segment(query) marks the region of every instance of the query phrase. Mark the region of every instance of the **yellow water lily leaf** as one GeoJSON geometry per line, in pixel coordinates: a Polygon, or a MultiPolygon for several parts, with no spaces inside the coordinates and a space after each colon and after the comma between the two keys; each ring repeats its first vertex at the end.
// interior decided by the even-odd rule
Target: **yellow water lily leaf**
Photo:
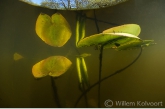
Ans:
{"type": "Polygon", "coordinates": [[[35,28],[37,34],[46,44],[56,47],[60,47],[64,45],[70,38],[71,36],[71,32],[70,27],[68,23],[64,17],[59,13],[56,13],[51,16],[51,18],[49,15],[42,13],[38,16],[36,23],[36,27],[35,28]]]}
{"type": "Polygon", "coordinates": [[[13,58],[15,61],[19,60],[23,58],[23,56],[17,53],[14,53],[13,58]]]}
{"type": "Polygon", "coordinates": [[[65,73],[70,67],[72,63],[70,60],[65,57],[61,56],[52,56],[50,57],[45,59],[35,64],[32,68],[32,73],[35,78],[40,78],[48,75],[50,76],[57,77],[65,73]]]}

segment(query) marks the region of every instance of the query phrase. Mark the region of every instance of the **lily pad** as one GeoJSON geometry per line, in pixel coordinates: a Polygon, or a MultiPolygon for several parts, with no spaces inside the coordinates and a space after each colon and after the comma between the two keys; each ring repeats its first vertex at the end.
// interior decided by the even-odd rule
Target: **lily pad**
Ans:
{"type": "Polygon", "coordinates": [[[57,77],[63,74],[68,70],[72,63],[70,60],[65,57],[61,56],[52,56],[39,62],[34,65],[32,69],[33,76],[36,78],[39,78],[44,77],[48,75],[53,77],[57,77]]]}
{"type": "Polygon", "coordinates": [[[60,47],[64,45],[70,38],[71,36],[71,32],[70,27],[68,23],[62,15],[58,13],[53,14],[51,17],[49,15],[42,13],[38,16],[38,18],[36,22],[36,32],[39,37],[47,44],[55,47],[60,47]]]}
{"type": "Polygon", "coordinates": [[[136,24],[128,24],[120,26],[119,26],[108,29],[104,31],[103,32],[103,33],[93,35],[85,38],[79,41],[77,47],[91,46],[94,45],[104,45],[104,46],[108,44],[110,44],[112,47],[112,49],[114,45],[115,46],[117,45],[114,43],[118,42],[119,45],[133,39],[139,39],[141,38],[137,37],[139,35],[140,31],[140,26],[136,24]]]}

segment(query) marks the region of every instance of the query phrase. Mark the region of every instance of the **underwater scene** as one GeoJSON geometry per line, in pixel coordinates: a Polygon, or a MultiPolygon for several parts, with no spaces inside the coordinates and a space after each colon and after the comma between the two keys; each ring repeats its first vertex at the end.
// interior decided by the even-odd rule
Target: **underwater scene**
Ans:
{"type": "Polygon", "coordinates": [[[1,0],[0,3],[0,86],[0,108],[85,108],[144,108],[165,108],[165,35],[165,0],[1,0]]]}

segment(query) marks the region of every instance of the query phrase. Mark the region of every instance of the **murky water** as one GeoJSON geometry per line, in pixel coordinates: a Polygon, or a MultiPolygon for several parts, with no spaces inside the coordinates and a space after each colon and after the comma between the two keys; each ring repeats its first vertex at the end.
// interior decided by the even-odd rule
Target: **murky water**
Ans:
{"type": "MultiPolygon", "coordinates": [[[[34,64],[52,55],[58,55],[65,56],[73,62],[72,66],[66,73],[55,80],[60,101],[62,107],[73,107],[81,92],[78,87],[78,78],[76,66],[76,55],[78,55],[75,46],[75,35],[76,15],[75,11],[57,11],[60,13],[66,18],[71,27],[73,33],[70,39],[62,48],[52,47],[44,43],[35,33],[35,25],[38,15],[42,12],[51,15],[55,13],[55,10],[31,6],[17,0],[1,0],[0,7],[0,60],[0,107],[57,107],[55,102],[51,84],[51,78],[48,76],[38,80],[34,79],[31,68],[34,64]],[[25,57],[17,61],[13,61],[13,56],[16,52],[25,57]]],[[[118,24],[120,25],[125,24],[134,23],[139,24],[142,30],[141,29],[140,39],[153,39],[157,44],[144,49],[141,56],[138,61],[121,73],[106,80],[101,84],[101,106],[104,107],[105,100],[109,99],[113,101],[120,101],[135,102],[139,101],[156,102],[163,102],[163,106],[160,105],[156,107],[165,107],[165,66],[165,59],[163,58],[165,55],[164,44],[165,36],[164,38],[165,30],[165,15],[164,10],[165,0],[130,0],[130,1],[108,8],[96,10],[97,19],[118,24]]],[[[126,66],[136,58],[140,50],[115,51],[111,49],[105,49],[103,57],[102,78],[126,66]]],[[[94,47],[87,47],[78,49],[80,53],[91,53],[90,57],[85,58],[89,74],[91,84],[95,83],[98,79],[99,61],[99,51],[94,49],[94,47]]],[[[97,101],[98,103],[97,94],[98,88],[94,87],[87,95],[88,99],[89,107],[97,107],[97,101]]],[[[86,36],[92,35],[97,33],[95,22],[92,20],[86,19],[86,36]]],[[[115,25],[112,25],[99,22],[98,24],[101,32],[102,31],[115,25]]],[[[83,97],[77,107],[85,107],[85,102],[83,97]]],[[[88,17],[94,17],[93,11],[85,11],[88,17]]],[[[115,103],[114,107],[127,107],[125,106],[118,106],[115,103]]],[[[132,106],[129,107],[144,107],[142,106],[132,106]]],[[[153,107],[151,106],[143,106],[146,107],[153,107]]]]}

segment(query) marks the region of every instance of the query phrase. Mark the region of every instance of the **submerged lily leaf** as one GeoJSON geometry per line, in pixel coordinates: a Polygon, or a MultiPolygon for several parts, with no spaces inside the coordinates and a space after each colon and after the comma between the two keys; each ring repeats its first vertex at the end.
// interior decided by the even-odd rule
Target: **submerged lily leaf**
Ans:
{"type": "Polygon", "coordinates": [[[46,43],[52,46],[56,47],[60,47],[64,45],[70,38],[71,36],[71,32],[70,27],[68,23],[62,15],[58,13],[53,14],[51,17],[46,14],[41,13],[38,17],[38,18],[36,22],[36,32],[39,37],[46,43]]]}
{"type": "Polygon", "coordinates": [[[125,25],[119,26],[108,29],[104,31],[103,32],[103,33],[93,35],[85,38],[79,41],[77,46],[80,47],[88,46],[97,45],[104,45],[104,46],[108,44],[111,45],[111,48],[116,47],[116,42],[118,42],[118,45],[128,42],[130,40],[134,39],[138,40],[141,38],[137,37],[139,35],[140,31],[140,26],[136,24],[127,24],[125,25]]]}
{"type": "Polygon", "coordinates": [[[128,0],[19,0],[35,6],[39,6],[48,8],[52,9],[65,10],[79,10],[94,9],[102,8],[112,6],[126,1],[128,0]]]}
{"type": "Polygon", "coordinates": [[[67,71],[71,65],[73,63],[70,60],[65,57],[61,56],[52,56],[39,62],[34,65],[32,69],[33,76],[36,78],[40,78],[48,75],[53,77],[57,77],[61,75],[67,71]]]}

